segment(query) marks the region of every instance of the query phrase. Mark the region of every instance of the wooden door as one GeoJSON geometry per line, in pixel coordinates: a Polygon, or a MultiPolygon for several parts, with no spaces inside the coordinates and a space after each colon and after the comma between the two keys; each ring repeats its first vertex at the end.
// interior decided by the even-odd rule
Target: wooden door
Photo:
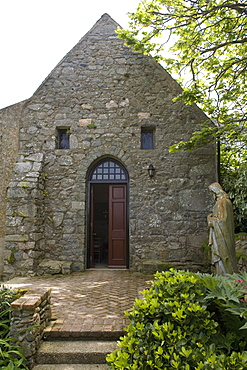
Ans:
{"type": "Polygon", "coordinates": [[[126,245],[126,185],[125,184],[121,185],[109,185],[109,236],[108,245],[108,268],[126,268],[127,264],[126,245]]]}

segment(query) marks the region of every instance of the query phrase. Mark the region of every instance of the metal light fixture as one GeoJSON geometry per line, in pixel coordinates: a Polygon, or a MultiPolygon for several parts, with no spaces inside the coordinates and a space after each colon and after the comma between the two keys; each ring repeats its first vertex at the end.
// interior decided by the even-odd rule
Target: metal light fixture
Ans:
{"type": "Polygon", "coordinates": [[[155,169],[153,165],[151,163],[148,168],[148,173],[150,178],[153,178],[155,171],[155,169]]]}

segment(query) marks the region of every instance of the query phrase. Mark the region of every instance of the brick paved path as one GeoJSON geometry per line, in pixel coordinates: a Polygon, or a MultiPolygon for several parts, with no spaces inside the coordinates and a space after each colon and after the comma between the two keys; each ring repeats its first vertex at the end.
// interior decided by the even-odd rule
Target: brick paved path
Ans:
{"type": "Polygon", "coordinates": [[[126,270],[102,270],[92,269],[80,274],[76,274],[59,276],[27,278],[15,278],[7,284],[14,287],[24,286],[25,287],[32,286],[52,288],[52,320],[51,324],[46,331],[46,336],[55,337],[72,337],[76,338],[83,337],[108,337],[116,338],[123,334],[123,328],[127,326],[127,320],[124,316],[124,311],[131,308],[136,298],[141,298],[142,296],[139,292],[148,287],[150,281],[154,277],[136,273],[132,273],[126,270]]]}

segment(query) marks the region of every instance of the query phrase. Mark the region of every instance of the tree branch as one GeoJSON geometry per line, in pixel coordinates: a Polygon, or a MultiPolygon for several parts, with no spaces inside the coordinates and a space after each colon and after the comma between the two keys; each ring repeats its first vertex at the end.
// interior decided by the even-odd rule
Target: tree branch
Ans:
{"type": "Polygon", "coordinates": [[[227,42],[217,45],[213,46],[215,47],[204,49],[202,52],[201,50],[201,54],[203,54],[208,52],[215,51],[223,47],[234,44],[243,44],[247,42],[247,38],[244,38],[240,40],[235,40],[227,42]]]}

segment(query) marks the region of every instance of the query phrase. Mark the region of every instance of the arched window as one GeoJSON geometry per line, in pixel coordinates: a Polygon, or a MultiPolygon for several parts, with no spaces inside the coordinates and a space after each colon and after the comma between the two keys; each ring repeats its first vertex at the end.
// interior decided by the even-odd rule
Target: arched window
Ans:
{"type": "Polygon", "coordinates": [[[102,161],[95,166],[91,172],[90,181],[97,182],[126,182],[128,181],[128,177],[127,173],[125,169],[121,164],[116,161],[112,159],[104,159],[106,160],[102,161]]]}

